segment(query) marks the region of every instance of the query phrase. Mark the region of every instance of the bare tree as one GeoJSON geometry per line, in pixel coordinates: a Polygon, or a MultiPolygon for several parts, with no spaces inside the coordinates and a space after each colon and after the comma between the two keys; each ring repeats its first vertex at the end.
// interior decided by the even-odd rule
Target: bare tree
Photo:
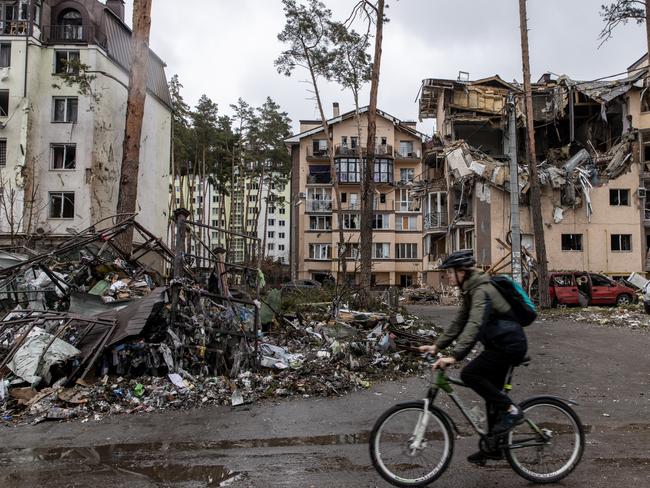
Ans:
{"type": "Polygon", "coordinates": [[[526,5],[526,0],[519,0],[520,27],[523,71],[527,128],[528,161],[530,189],[530,204],[532,217],[538,268],[539,298],[541,308],[550,308],[548,267],[541,207],[541,192],[537,169],[536,150],[534,128],[534,117],[532,101],[532,93],[530,68],[526,5]]]}
{"type": "MultiPolygon", "coordinates": [[[[130,68],[126,118],[120,181],[117,208],[117,214],[122,215],[121,219],[127,218],[125,214],[136,213],[139,166],[140,147],[146,92],[146,78],[149,53],[149,39],[151,23],[151,10],[152,0],[134,0],[132,48],[132,60],[130,68]]],[[[132,249],[133,231],[132,226],[118,237],[120,248],[130,255],[132,249]]]]}
{"type": "Polygon", "coordinates": [[[631,21],[638,24],[645,23],[646,27],[646,52],[650,52],[650,20],[647,15],[650,5],[650,0],[617,0],[605,5],[601,5],[601,16],[605,24],[599,36],[602,45],[613,36],[613,32],[618,26],[626,24],[631,21]]]}
{"type": "Polygon", "coordinates": [[[337,212],[339,240],[338,258],[337,287],[343,281],[346,274],[345,241],[343,229],[343,217],[333,145],[333,135],[324,111],[319,85],[319,78],[331,80],[332,76],[331,68],[334,64],[335,55],[332,48],[332,28],[331,11],[321,2],[317,0],[308,0],[307,6],[301,5],[294,0],[283,0],[286,23],[277,38],[288,47],[274,63],[279,72],[287,76],[291,75],[297,67],[307,70],[309,74],[309,83],[320,114],[321,124],[324,134],[327,139],[327,153],[330,164],[330,173],[332,181],[337,212]]]}

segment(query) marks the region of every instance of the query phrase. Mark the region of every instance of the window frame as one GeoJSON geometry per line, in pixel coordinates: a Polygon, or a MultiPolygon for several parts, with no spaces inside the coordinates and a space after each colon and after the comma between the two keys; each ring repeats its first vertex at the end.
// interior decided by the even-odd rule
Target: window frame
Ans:
{"type": "Polygon", "coordinates": [[[372,242],[372,259],[376,259],[383,260],[390,259],[390,243],[376,243],[372,242]],[[382,246],[381,249],[382,249],[381,256],[377,255],[380,254],[377,252],[379,248],[378,246],[382,246]]]}
{"type": "Polygon", "coordinates": [[[630,197],[630,193],[631,193],[630,189],[621,188],[617,188],[613,189],[609,188],[609,202],[610,206],[619,207],[627,207],[631,206],[630,197]],[[621,196],[625,194],[626,203],[620,203],[622,199],[621,196]],[[613,203],[613,201],[617,201],[617,203],[613,203]]]}
{"type": "Polygon", "coordinates": [[[5,138],[0,138],[0,167],[5,167],[7,163],[7,139],[5,138]],[[4,149],[2,148],[4,145],[4,149]]]}
{"type": "Polygon", "coordinates": [[[570,234],[561,234],[561,252],[584,252],[583,239],[583,234],[579,233],[580,234],[570,234]],[[579,249],[573,249],[567,248],[572,244],[566,240],[567,245],[565,247],[565,237],[568,239],[573,239],[579,249]],[[580,239],[576,239],[577,236],[580,239]]]}
{"type": "Polygon", "coordinates": [[[632,234],[610,234],[610,252],[633,252],[632,245],[632,234]],[[627,241],[627,249],[624,249],[624,237],[627,241]],[[615,241],[620,249],[614,249],[615,241]]]}
{"type": "Polygon", "coordinates": [[[52,143],[50,146],[50,171],[75,171],[77,168],[77,143],[52,143]],[[55,150],[62,147],[64,150],[62,162],[63,162],[63,167],[59,168],[55,168],[55,150]],[[69,146],[73,148],[75,153],[73,162],[75,167],[69,168],[65,167],[67,158],[68,150],[69,146]]]}
{"type": "Polygon", "coordinates": [[[8,62],[6,66],[3,66],[1,62],[0,64],[0,68],[11,68],[12,54],[12,43],[10,42],[0,42],[0,61],[3,59],[2,52],[3,49],[7,49],[8,53],[7,58],[8,58],[8,62]]]}
{"type": "Polygon", "coordinates": [[[54,67],[53,72],[55,75],[68,74],[79,74],[79,70],[70,68],[70,53],[76,53],[78,62],[81,63],[80,49],[56,49],[54,52],[54,67]],[[66,60],[65,61],[65,66],[61,66],[61,70],[59,70],[59,60],[57,56],[60,53],[65,53],[66,60]]]}
{"type": "Polygon", "coordinates": [[[9,116],[10,96],[10,90],[8,89],[0,89],[0,118],[5,118],[9,116]],[[6,107],[3,107],[4,97],[6,94],[6,107]]]}
{"type": "Polygon", "coordinates": [[[51,122],[54,123],[70,124],[74,124],[78,122],[79,102],[79,98],[70,96],[53,96],[52,99],[52,107],[51,122]],[[56,106],[57,101],[64,101],[64,120],[56,120],[57,111],[56,106]],[[70,120],[70,102],[75,100],[76,106],[74,112],[74,120],[70,120]]]}
{"type": "Polygon", "coordinates": [[[75,192],[61,191],[49,191],[48,194],[48,219],[55,220],[74,220],[75,216],[75,192]],[[53,216],[53,196],[57,196],[61,197],[60,216],[53,216]],[[72,195],[72,217],[65,217],[65,199],[70,197],[68,196],[72,195]]]}
{"type": "Polygon", "coordinates": [[[419,259],[418,254],[417,243],[395,243],[395,258],[401,260],[408,260],[419,259]]]}
{"type": "Polygon", "coordinates": [[[309,259],[318,260],[324,261],[331,260],[331,244],[327,243],[309,243],[309,259]],[[315,251],[318,249],[318,252],[315,251]]]}

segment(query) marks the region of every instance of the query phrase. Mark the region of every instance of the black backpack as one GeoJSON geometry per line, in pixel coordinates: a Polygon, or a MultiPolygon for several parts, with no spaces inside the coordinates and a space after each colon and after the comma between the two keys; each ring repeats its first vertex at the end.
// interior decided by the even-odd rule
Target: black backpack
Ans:
{"type": "Polygon", "coordinates": [[[521,326],[526,327],[535,321],[538,315],[537,309],[528,295],[520,285],[507,276],[503,275],[496,275],[491,277],[491,283],[508,303],[512,310],[513,317],[521,326]]]}

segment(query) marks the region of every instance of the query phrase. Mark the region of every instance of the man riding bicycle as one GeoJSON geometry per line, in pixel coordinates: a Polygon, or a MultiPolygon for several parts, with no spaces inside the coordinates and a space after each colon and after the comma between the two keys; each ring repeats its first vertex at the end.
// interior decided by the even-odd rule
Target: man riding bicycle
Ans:
{"type": "MultiPolygon", "coordinates": [[[[434,346],[421,346],[419,351],[434,354],[447,347],[456,339],[456,344],[449,356],[438,359],[432,367],[444,369],[466,357],[479,340],[485,349],[461,371],[461,380],[486,401],[490,434],[496,435],[505,433],[523,421],[523,413],[502,389],[510,366],[521,364],[526,356],[527,348],[527,340],[522,327],[516,319],[509,304],[492,283],[488,275],[474,268],[476,262],[470,249],[451,253],[438,268],[446,270],[450,285],[460,287],[462,294],[462,303],[460,311],[446,332],[440,336],[434,346]]],[[[500,452],[486,452],[482,450],[468,457],[469,462],[481,464],[487,459],[501,459],[500,452]]]]}

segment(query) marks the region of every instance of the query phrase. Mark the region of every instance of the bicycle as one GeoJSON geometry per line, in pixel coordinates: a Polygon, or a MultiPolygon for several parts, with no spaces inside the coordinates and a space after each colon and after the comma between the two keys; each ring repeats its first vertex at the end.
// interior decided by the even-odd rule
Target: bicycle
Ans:
{"type": "MultiPolygon", "coordinates": [[[[485,451],[497,452],[503,455],[516,473],[529,481],[540,484],[557,482],[571,473],[579,463],[583,454],[585,441],[584,428],[578,416],[571,407],[575,402],[552,396],[538,396],[527,399],[519,404],[525,415],[524,421],[508,432],[497,436],[489,435],[489,421],[487,428],[482,427],[483,422],[475,412],[466,408],[453,390],[452,385],[467,387],[462,381],[448,376],[443,369],[438,371],[423,400],[397,404],[382,414],[376,422],[370,434],[369,443],[371,460],[375,468],[384,479],[395,486],[406,487],[425,486],[440,477],[448,467],[453,454],[454,442],[454,433],[459,434],[459,430],[449,414],[434,405],[438,392],[442,391],[448,395],[480,438],[480,448],[485,451]]],[[[515,366],[509,369],[503,391],[510,392],[515,366]]],[[[432,364],[435,360],[428,354],[427,360],[432,364]]],[[[531,358],[526,358],[522,364],[527,366],[531,358]]]]}

